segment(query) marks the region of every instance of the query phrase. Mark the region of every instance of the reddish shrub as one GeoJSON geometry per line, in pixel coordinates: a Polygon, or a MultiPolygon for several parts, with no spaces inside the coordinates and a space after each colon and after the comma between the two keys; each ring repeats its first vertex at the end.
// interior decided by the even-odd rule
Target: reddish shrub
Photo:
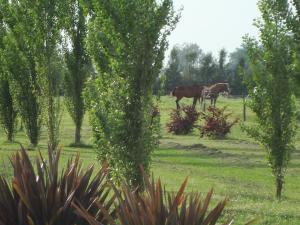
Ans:
{"type": "Polygon", "coordinates": [[[230,131],[231,127],[238,122],[238,119],[233,120],[235,121],[230,122],[228,121],[229,115],[230,117],[231,113],[225,113],[226,107],[222,108],[218,108],[209,106],[207,113],[202,113],[201,118],[204,119],[204,124],[200,128],[200,133],[201,137],[205,136],[217,138],[221,138],[226,136],[230,131]]]}
{"type": "Polygon", "coordinates": [[[190,133],[195,126],[195,123],[198,119],[200,115],[192,106],[185,106],[181,108],[183,109],[178,110],[174,109],[171,113],[171,121],[167,124],[168,130],[168,132],[173,133],[177,135],[182,134],[186,134],[190,133]]]}

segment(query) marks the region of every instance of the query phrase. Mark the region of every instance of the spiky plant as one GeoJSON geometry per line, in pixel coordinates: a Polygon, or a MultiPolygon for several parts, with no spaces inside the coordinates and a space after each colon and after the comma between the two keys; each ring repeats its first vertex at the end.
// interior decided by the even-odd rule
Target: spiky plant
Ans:
{"type": "Polygon", "coordinates": [[[0,177],[0,225],[63,225],[86,225],[90,224],[80,213],[79,209],[83,209],[91,215],[102,224],[107,224],[104,214],[108,213],[113,218],[113,211],[111,208],[115,199],[114,194],[110,194],[111,188],[107,185],[106,178],[106,173],[107,167],[105,166],[93,177],[94,166],[92,166],[87,169],[83,169],[82,163],[79,159],[79,155],[69,160],[65,169],[60,173],[58,167],[61,150],[53,153],[49,147],[48,154],[48,161],[47,163],[41,155],[35,159],[36,169],[34,167],[26,151],[23,148],[11,158],[14,173],[11,188],[8,181],[5,177],[0,177]]]}
{"type": "MultiPolygon", "coordinates": [[[[117,211],[117,217],[122,225],[141,225],[139,224],[148,225],[202,225],[207,224],[214,225],[218,221],[227,202],[227,198],[217,204],[218,205],[209,211],[208,209],[211,201],[212,191],[208,191],[206,198],[203,200],[199,194],[192,194],[194,193],[186,194],[184,193],[187,183],[187,179],[182,183],[177,193],[173,194],[169,193],[162,186],[160,179],[155,182],[152,178],[152,182],[144,173],[145,188],[146,187],[145,191],[140,193],[131,191],[125,184],[120,192],[116,192],[119,203],[117,211]]],[[[225,224],[231,224],[231,222],[225,224]]]]}

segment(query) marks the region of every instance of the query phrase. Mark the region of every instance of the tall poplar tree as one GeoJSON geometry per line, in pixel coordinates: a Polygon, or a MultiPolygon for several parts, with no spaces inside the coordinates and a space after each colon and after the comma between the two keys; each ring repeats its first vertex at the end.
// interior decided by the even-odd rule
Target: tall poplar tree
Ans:
{"type": "Polygon", "coordinates": [[[68,39],[71,45],[71,48],[66,48],[65,55],[68,72],[65,75],[64,85],[65,89],[65,102],[68,110],[75,124],[75,145],[80,145],[81,135],[81,128],[85,111],[84,101],[82,95],[86,80],[87,80],[88,76],[92,69],[91,61],[87,53],[85,46],[85,40],[87,33],[87,23],[85,14],[79,0],[70,0],[67,5],[67,19],[64,27],[65,27],[68,39]]]}
{"type": "Polygon", "coordinates": [[[34,29],[34,33],[36,44],[36,49],[37,51],[35,56],[37,60],[37,64],[38,80],[41,87],[41,97],[44,104],[44,110],[48,134],[48,139],[50,146],[54,149],[56,148],[59,142],[59,133],[62,110],[60,96],[59,98],[61,67],[60,63],[61,53],[60,49],[61,31],[62,25],[65,19],[64,12],[66,6],[65,1],[57,0],[33,0],[27,8],[35,19],[34,29]]]}
{"type": "Polygon", "coordinates": [[[7,33],[7,29],[5,26],[4,20],[4,16],[2,10],[0,10],[0,124],[4,129],[5,132],[7,136],[7,140],[11,142],[12,140],[13,142],[13,137],[15,132],[16,110],[14,104],[13,105],[12,90],[11,85],[9,81],[9,75],[4,54],[5,50],[4,39],[7,33]]]}
{"type": "Polygon", "coordinates": [[[91,17],[89,27],[88,45],[89,52],[97,67],[99,75],[95,80],[91,81],[86,93],[89,108],[94,132],[98,146],[100,160],[107,160],[112,167],[114,175],[123,176],[130,182],[132,186],[142,185],[142,177],[139,166],[142,165],[148,172],[150,163],[151,153],[156,143],[151,124],[152,98],[152,88],[162,66],[162,62],[167,45],[167,37],[173,29],[178,19],[173,9],[172,0],[165,0],[158,2],[154,0],[113,0],[111,1],[93,1],[91,17]]]}
{"type": "Polygon", "coordinates": [[[269,165],[271,166],[272,172],[275,177],[276,191],[276,198],[281,199],[285,173],[290,159],[291,150],[293,149],[293,140],[295,133],[294,108],[294,103],[292,95],[291,80],[291,65],[292,61],[291,54],[291,49],[289,46],[291,36],[288,33],[288,29],[285,20],[289,13],[287,1],[281,0],[259,0],[259,7],[262,19],[257,24],[260,35],[259,41],[248,37],[244,39],[248,52],[254,79],[249,91],[251,98],[251,102],[250,106],[257,116],[259,125],[245,129],[257,140],[264,145],[267,151],[269,165]]]}
{"type": "Polygon", "coordinates": [[[35,53],[35,40],[32,36],[35,20],[27,9],[30,5],[30,2],[25,0],[19,1],[12,1],[0,0],[2,6],[0,10],[3,12],[5,24],[9,31],[5,39],[5,55],[7,67],[9,72],[12,90],[13,90],[12,95],[22,121],[24,122],[25,130],[30,142],[34,147],[38,144],[40,133],[42,117],[40,104],[38,101],[38,97],[40,93],[37,81],[37,77],[35,53]]]}

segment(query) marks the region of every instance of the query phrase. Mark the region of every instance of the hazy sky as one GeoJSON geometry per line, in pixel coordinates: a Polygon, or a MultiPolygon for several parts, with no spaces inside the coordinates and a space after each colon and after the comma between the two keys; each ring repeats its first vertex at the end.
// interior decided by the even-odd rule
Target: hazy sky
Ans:
{"type": "Polygon", "coordinates": [[[169,39],[170,48],[172,48],[174,44],[181,44],[186,42],[191,43],[196,43],[206,52],[211,51],[215,56],[220,49],[224,47],[228,51],[230,52],[241,45],[243,36],[248,33],[253,36],[257,36],[257,31],[253,25],[253,19],[259,17],[259,12],[257,6],[257,0],[174,0],[175,9],[179,9],[183,5],[182,17],[176,28],[171,35],[169,39]]]}

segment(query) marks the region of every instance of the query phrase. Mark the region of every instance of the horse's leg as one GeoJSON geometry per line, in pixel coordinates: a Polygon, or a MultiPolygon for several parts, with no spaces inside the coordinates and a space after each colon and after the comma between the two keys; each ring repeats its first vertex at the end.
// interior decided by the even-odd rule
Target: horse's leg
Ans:
{"type": "Polygon", "coordinates": [[[181,109],[180,108],[179,102],[181,99],[181,97],[177,97],[176,102],[177,110],[181,109]]]}
{"type": "Polygon", "coordinates": [[[199,103],[201,108],[202,108],[203,100],[202,94],[199,99],[199,103]]]}
{"type": "Polygon", "coordinates": [[[196,105],[197,99],[196,95],[193,100],[193,108],[194,110],[196,105]]]}
{"type": "Polygon", "coordinates": [[[216,104],[217,98],[217,97],[215,97],[214,100],[214,109],[216,104]]]}
{"type": "Polygon", "coordinates": [[[203,92],[200,98],[201,98],[201,105],[202,111],[205,111],[205,95],[203,92]]]}

